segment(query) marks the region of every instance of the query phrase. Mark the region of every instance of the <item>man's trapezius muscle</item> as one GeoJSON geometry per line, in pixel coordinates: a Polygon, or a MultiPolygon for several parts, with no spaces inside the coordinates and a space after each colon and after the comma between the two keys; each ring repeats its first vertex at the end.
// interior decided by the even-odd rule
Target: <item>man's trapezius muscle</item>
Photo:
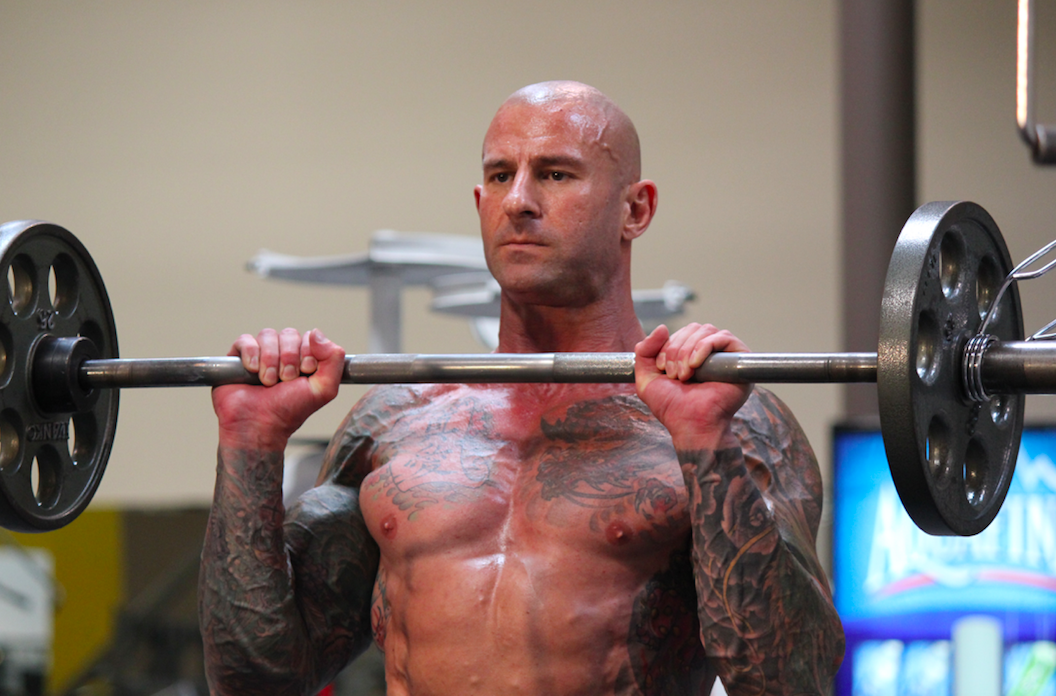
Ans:
{"type": "Polygon", "coordinates": [[[706,694],[717,674],[731,694],[824,693],[842,655],[843,635],[814,547],[821,507],[821,482],[813,455],[791,413],[768,392],[732,385],[688,385],[682,381],[712,351],[746,349],[731,334],[694,323],[669,336],[664,327],[644,338],[629,299],[629,248],[656,210],[655,185],[639,179],[633,126],[599,93],[574,82],[526,87],[501,108],[484,142],[484,183],[475,190],[489,265],[503,288],[500,351],[636,350],[636,385],[467,385],[375,387],[353,410],[330,444],[319,485],[285,513],[281,503],[281,451],[293,430],[337,390],[344,352],[317,333],[269,332],[241,338],[232,350],[271,387],[221,387],[213,392],[221,429],[216,496],[203,555],[200,601],[209,677],[216,693],[310,693],[324,684],[373,638],[384,651],[389,694],[706,694]]]}

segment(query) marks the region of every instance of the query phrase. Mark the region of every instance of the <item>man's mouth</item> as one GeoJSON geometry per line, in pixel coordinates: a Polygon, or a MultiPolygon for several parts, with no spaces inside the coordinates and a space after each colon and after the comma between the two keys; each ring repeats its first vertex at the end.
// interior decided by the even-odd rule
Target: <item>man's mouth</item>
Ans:
{"type": "Polygon", "coordinates": [[[547,246],[541,236],[535,235],[513,234],[507,236],[500,241],[500,246],[547,246]]]}

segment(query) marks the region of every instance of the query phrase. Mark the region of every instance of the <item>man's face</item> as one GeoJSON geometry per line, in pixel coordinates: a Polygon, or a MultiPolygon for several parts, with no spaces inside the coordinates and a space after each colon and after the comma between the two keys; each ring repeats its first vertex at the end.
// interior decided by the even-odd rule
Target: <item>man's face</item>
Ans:
{"type": "Polygon", "coordinates": [[[605,141],[606,123],[602,114],[574,105],[513,103],[503,107],[493,121],[485,138],[483,158],[483,183],[474,189],[488,267],[506,293],[519,301],[554,306],[582,306],[598,299],[621,264],[623,194],[615,154],[605,141]]]}

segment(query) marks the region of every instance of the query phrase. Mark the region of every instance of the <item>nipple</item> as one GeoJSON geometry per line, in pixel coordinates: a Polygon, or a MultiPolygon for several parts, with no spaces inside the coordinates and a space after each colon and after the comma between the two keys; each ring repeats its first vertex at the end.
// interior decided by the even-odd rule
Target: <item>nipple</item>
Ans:
{"type": "Polygon", "coordinates": [[[611,523],[606,530],[606,535],[608,542],[616,546],[621,546],[630,542],[633,538],[634,534],[630,527],[618,520],[611,523]]]}
{"type": "Polygon", "coordinates": [[[395,536],[397,528],[397,523],[394,515],[389,515],[382,520],[381,524],[381,528],[383,536],[388,539],[391,539],[395,536]]]}

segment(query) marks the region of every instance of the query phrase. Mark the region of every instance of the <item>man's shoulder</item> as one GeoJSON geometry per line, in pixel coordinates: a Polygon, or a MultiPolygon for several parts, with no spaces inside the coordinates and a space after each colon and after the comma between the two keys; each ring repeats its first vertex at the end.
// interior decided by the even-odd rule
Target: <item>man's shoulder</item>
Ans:
{"type": "Polygon", "coordinates": [[[334,483],[357,487],[372,468],[372,455],[378,439],[396,423],[431,403],[427,393],[429,385],[375,385],[361,397],[347,414],[331,439],[324,458],[325,478],[334,483]]]}
{"type": "Polygon", "coordinates": [[[436,385],[404,384],[385,384],[371,387],[355,404],[342,425],[344,427],[363,419],[369,419],[383,425],[404,415],[409,411],[426,406],[431,402],[436,385]]]}
{"type": "Polygon", "coordinates": [[[745,403],[734,417],[732,427],[740,439],[759,440],[765,441],[771,445],[783,449],[791,445],[791,440],[797,440],[804,437],[801,427],[791,410],[784,402],[771,391],[757,386],[752,391],[745,403]]]}
{"type": "Polygon", "coordinates": [[[738,436],[746,463],[758,482],[765,482],[763,493],[773,502],[797,508],[795,514],[783,516],[785,525],[792,519],[804,519],[811,534],[810,539],[815,539],[820,518],[823,486],[820,471],[815,454],[801,427],[787,405],[771,392],[757,387],[737,415],[732,425],[734,433],[738,436]]]}
{"type": "Polygon", "coordinates": [[[742,449],[747,460],[765,465],[775,476],[780,477],[783,471],[795,471],[794,477],[810,488],[820,489],[820,472],[815,454],[802,428],[788,406],[770,391],[756,387],[747,401],[737,414],[732,424],[733,431],[740,441],[742,449]]]}

